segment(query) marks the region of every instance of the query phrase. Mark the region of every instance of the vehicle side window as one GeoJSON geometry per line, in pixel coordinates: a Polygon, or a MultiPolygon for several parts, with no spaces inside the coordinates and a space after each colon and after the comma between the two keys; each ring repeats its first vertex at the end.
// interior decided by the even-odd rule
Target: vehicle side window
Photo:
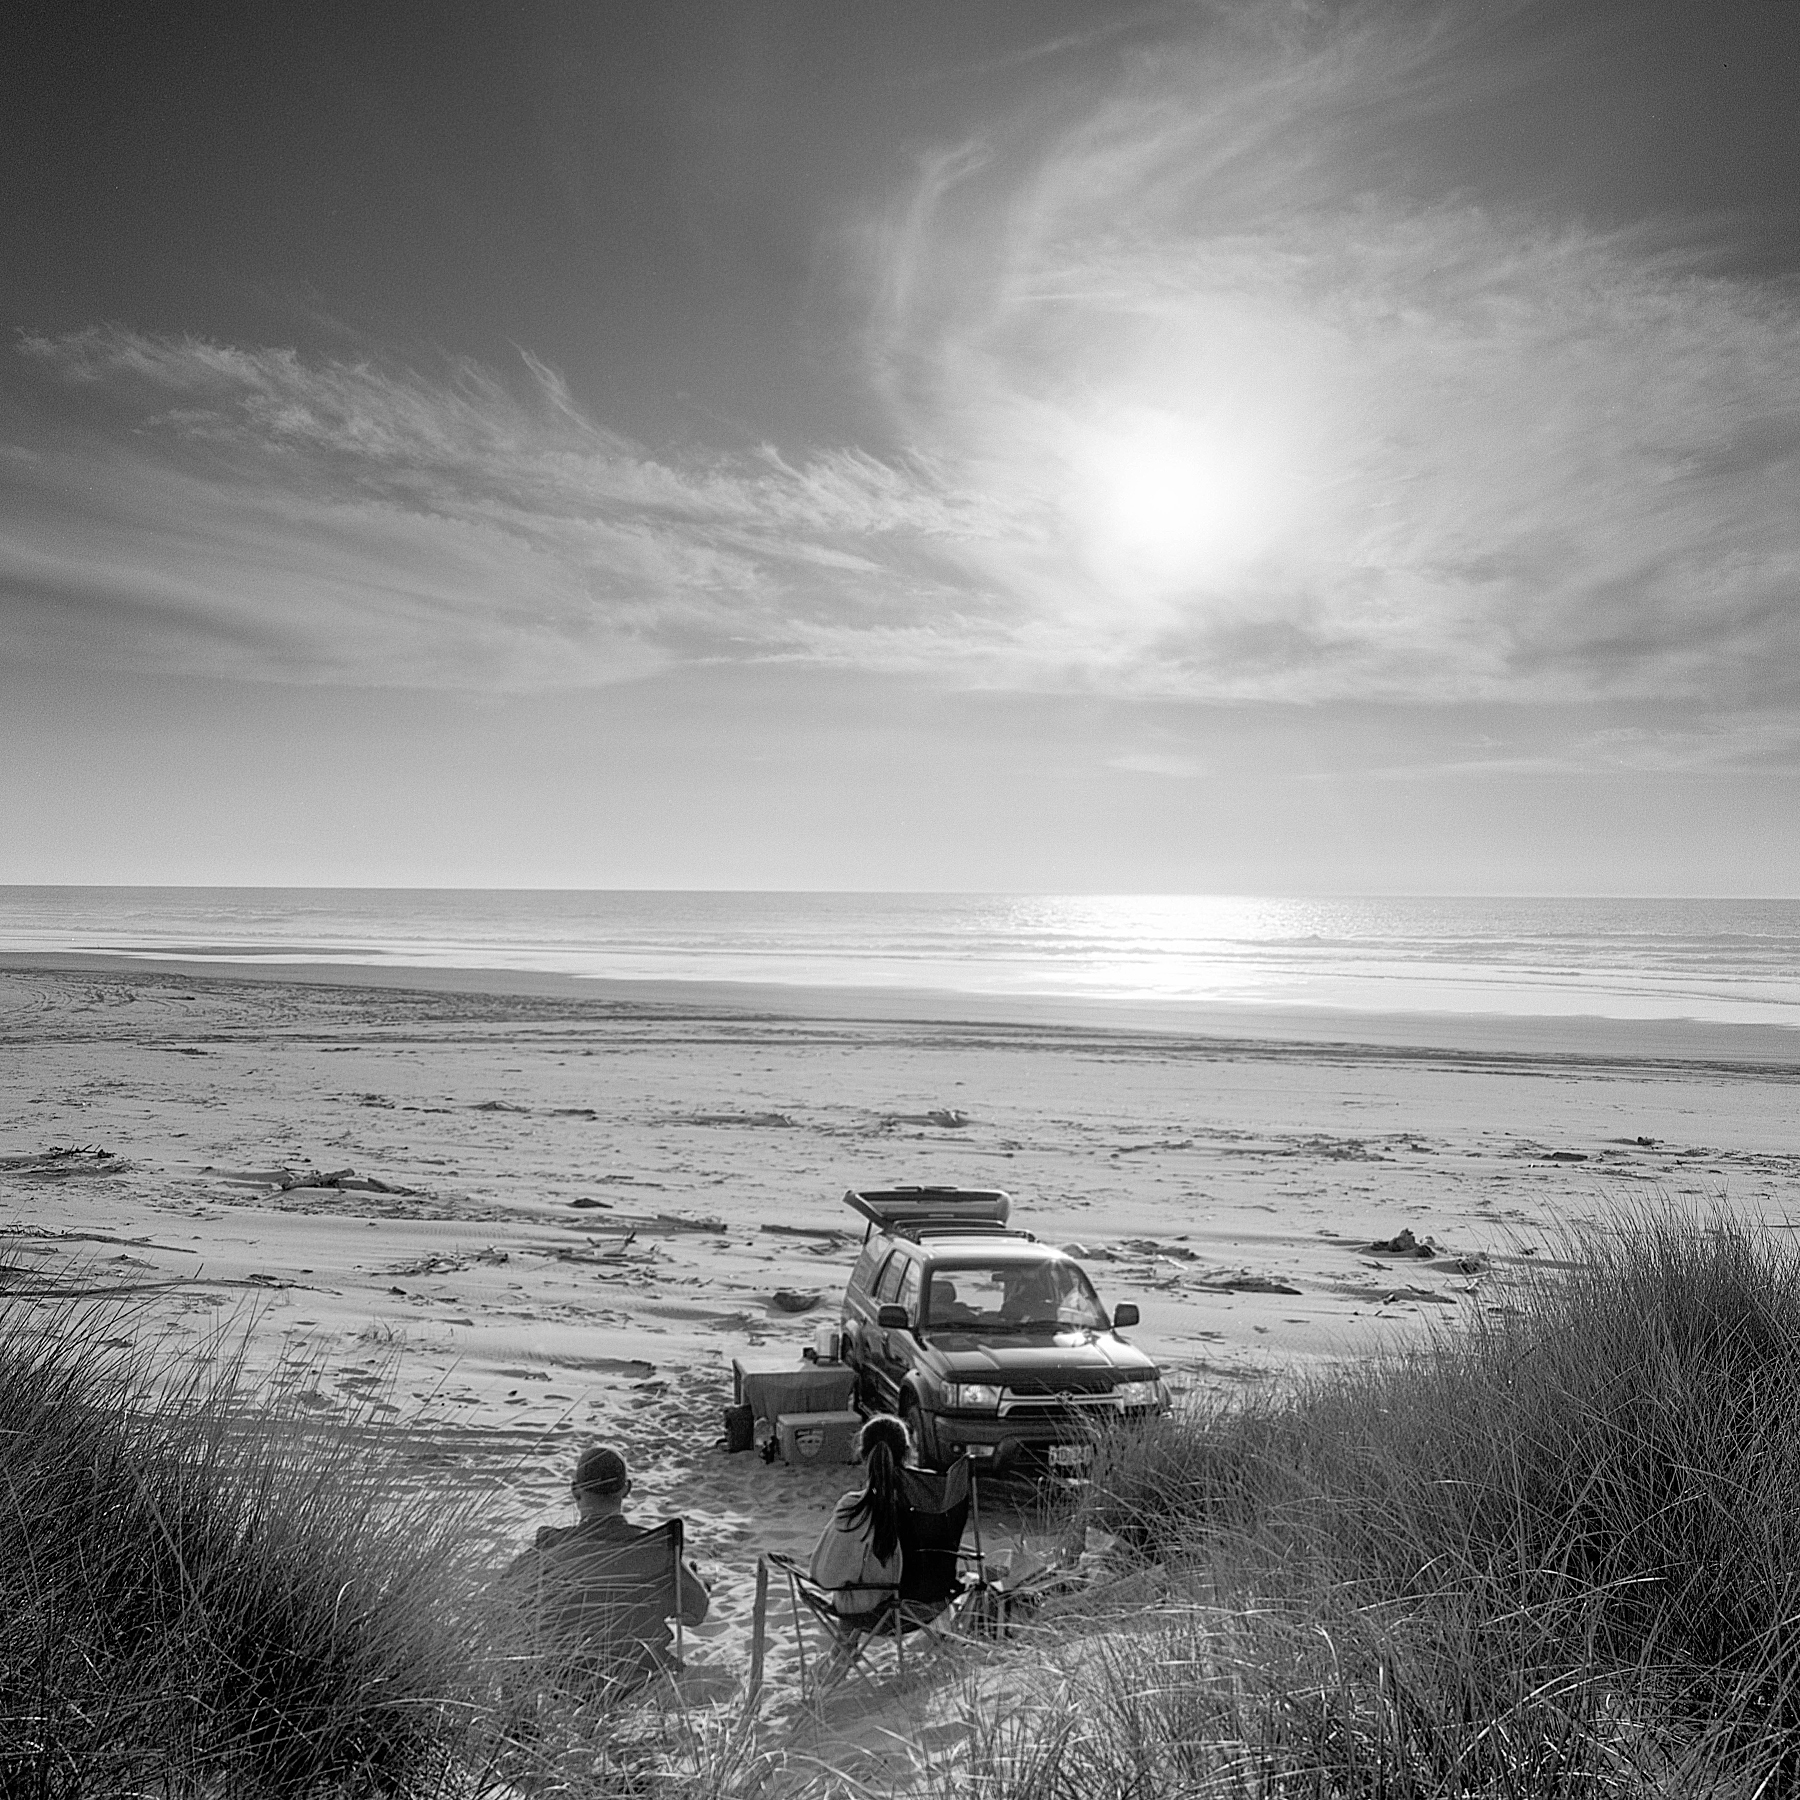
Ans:
{"type": "Polygon", "coordinates": [[[897,1250],[891,1253],[877,1283],[875,1297],[877,1305],[888,1304],[894,1301],[907,1266],[907,1259],[902,1252],[897,1250]]]}
{"type": "Polygon", "coordinates": [[[877,1240],[872,1239],[863,1246],[851,1276],[849,1286],[852,1292],[868,1292],[871,1288],[880,1256],[880,1246],[877,1240]]]}
{"type": "Polygon", "coordinates": [[[921,1290],[921,1266],[915,1262],[909,1262],[904,1281],[899,1292],[898,1303],[905,1308],[910,1321],[916,1324],[919,1318],[919,1302],[921,1290]]]}

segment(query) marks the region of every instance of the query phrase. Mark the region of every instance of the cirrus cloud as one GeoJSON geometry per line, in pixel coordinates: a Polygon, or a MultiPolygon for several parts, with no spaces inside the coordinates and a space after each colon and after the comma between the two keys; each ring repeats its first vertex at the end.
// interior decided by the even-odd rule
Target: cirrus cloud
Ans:
{"type": "Polygon", "coordinates": [[[1038,536],[1005,546],[1003,580],[1090,671],[1131,690],[1284,699],[1560,700],[1663,695],[1719,704],[1792,693],[1800,644],[1800,315],[1788,295],[1720,279],[1669,249],[1671,228],[1604,231],[1403,178],[1408,121],[1457,111],[1477,77],[1458,23],[1361,12],[1339,27],[1290,32],[1271,8],[1235,15],[1188,55],[1145,60],[1075,123],[1021,128],[929,159],[908,199],[869,240],[874,300],[868,353],[910,439],[941,465],[977,471],[985,495],[1038,536]]]}
{"type": "Polygon", "coordinates": [[[12,498],[0,540],[0,580],[20,635],[90,654],[285,678],[486,686],[580,685],[632,677],[679,658],[831,657],[865,640],[898,665],[933,656],[944,580],[938,544],[994,527],[923,465],[892,465],[851,450],[791,465],[771,449],[733,459],[661,460],[583,417],[553,372],[526,356],[531,392],[522,400],[490,371],[462,362],[430,378],[418,371],[105,329],[23,340],[22,357],[83,402],[80,418],[15,449],[3,467],[12,498]]]}
{"type": "Polygon", "coordinates": [[[903,449],[654,453],[590,418],[555,371],[526,351],[516,383],[470,361],[353,360],[105,327],[20,340],[0,421],[0,613],[9,653],[285,679],[514,688],[611,683],[679,662],[786,661],[925,674],[942,684],[1235,700],[1657,701],[1724,710],[1783,705],[1800,678],[1800,314],[1786,295],[1719,278],[1668,250],[1671,233],[1605,231],[1413,180],[1402,153],[1413,121],[1455,110],[1473,67],[1456,21],[1266,9],[1204,11],[1193,48],[1136,61],[1080,106],[1037,112],[921,158],[915,180],[859,228],[869,293],[860,364],[903,449]]]}

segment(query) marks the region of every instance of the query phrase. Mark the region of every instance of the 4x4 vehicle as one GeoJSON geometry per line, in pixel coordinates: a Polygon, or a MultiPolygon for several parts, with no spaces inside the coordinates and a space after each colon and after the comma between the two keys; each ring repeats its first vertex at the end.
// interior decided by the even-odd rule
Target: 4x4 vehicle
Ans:
{"type": "Polygon", "coordinates": [[[1010,1226],[1011,1199],[1000,1191],[905,1187],[847,1192],[844,1201],[869,1223],[842,1305],[843,1356],[857,1371],[864,1406],[897,1413],[906,1421],[923,1464],[940,1468],[963,1454],[998,1472],[1077,1474],[1091,1460],[1097,1430],[1103,1423],[1158,1414],[1169,1407],[1168,1390],[1153,1359],[1117,1334],[1138,1321],[1138,1309],[1127,1302],[1108,1316],[1078,1261],[1010,1226]]]}

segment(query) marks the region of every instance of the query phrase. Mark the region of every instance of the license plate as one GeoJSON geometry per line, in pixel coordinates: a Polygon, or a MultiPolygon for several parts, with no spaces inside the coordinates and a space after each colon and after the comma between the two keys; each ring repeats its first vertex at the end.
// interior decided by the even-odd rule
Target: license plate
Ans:
{"type": "Polygon", "coordinates": [[[1048,1451],[1048,1460],[1051,1467],[1085,1467],[1091,1460],[1093,1452],[1091,1445],[1051,1445],[1048,1451]]]}

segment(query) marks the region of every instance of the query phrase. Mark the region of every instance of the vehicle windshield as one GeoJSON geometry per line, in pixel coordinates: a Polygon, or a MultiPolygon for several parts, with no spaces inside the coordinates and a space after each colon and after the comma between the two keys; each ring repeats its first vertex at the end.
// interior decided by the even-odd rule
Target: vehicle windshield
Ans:
{"type": "Polygon", "coordinates": [[[1084,1272],[1075,1264],[1061,1260],[1034,1264],[1013,1262],[942,1267],[933,1270],[922,1325],[944,1331],[992,1331],[1015,1332],[1077,1328],[1104,1330],[1111,1324],[1084,1272]]]}

